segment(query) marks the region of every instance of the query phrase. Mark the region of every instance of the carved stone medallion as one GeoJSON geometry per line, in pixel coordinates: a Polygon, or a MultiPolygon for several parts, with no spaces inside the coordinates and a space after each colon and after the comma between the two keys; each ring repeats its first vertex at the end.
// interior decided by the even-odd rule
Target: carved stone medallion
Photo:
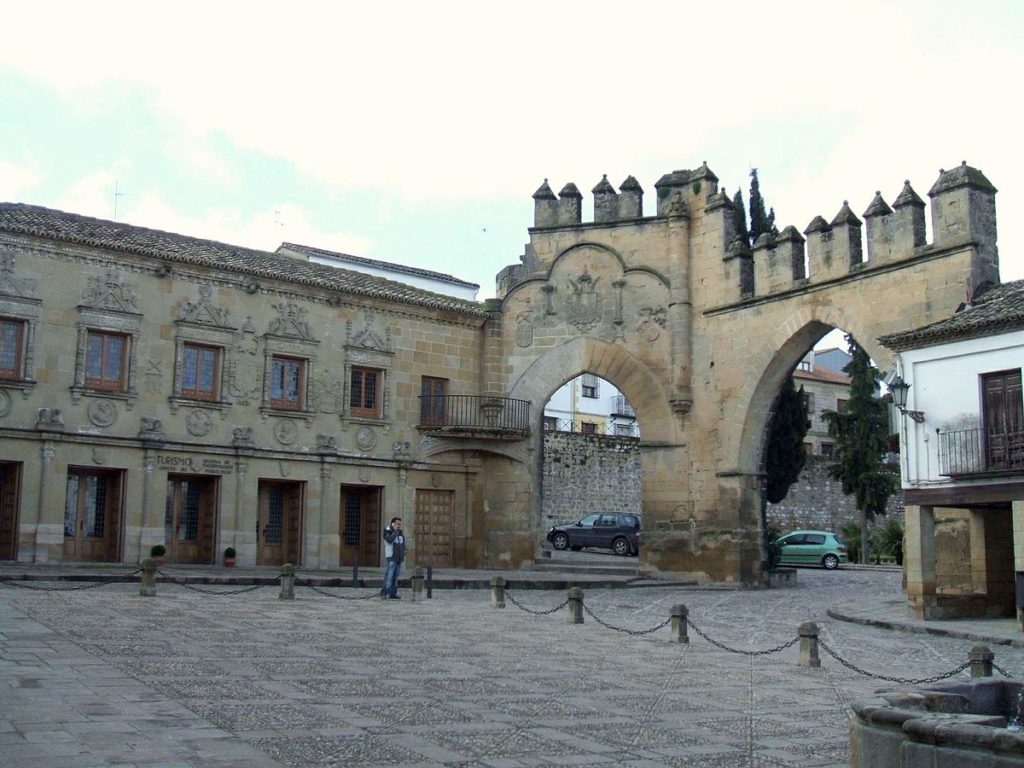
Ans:
{"type": "Polygon", "coordinates": [[[291,445],[297,440],[298,434],[298,429],[293,419],[280,419],[275,422],[273,429],[275,438],[281,445],[291,445]]]}
{"type": "Polygon", "coordinates": [[[602,309],[603,297],[597,292],[596,287],[599,279],[592,278],[589,273],[585,272],[575,280],[568,278],[573,293],[566,300],[568,322],[574,326],[581,332],[585,332],[589,330],[600,321],[602,309]]]}
{"type": "Polygon", "coordinates": [[[529,312],[522,312],[517,319],[516,332],[516,343],[518,347],[523,348],[529,347],[533,344],[534,338],[534,324],[532,316],[529,312]]]}
{"type": "Polygon", "coordinates": [[[376,442],[376,434],[369,428],[363,425],[357,432],[355,436],[356,445],[363,451],[367,451],[373,448],[376,442]]]}
{"type": "Polygon", "coordinates": [[[10,413],[12,405],[12,400],[6,391],[0,389],[0,417],[4,417],[10,413]]]}
{"type": "Polygon", "coordinates": [[[109,450],[95,446],[92,451],[92,459],[95,464],[101,466],[106,464],[109,459],[109,450]]]}
{"type": "Polygon", "coordinates": [[[111,400],[103,399],[97,399],[91,401],[87,407],[87,416],[93,425],[103,428],[111,426],[116,421],[117,415],[117,409],[115,404],[111,400]]]}
{"type": "Polygon", "coordinates": [[[186,417],[186,428],[191,435],[199,437],[207,435],[212,430],[212,418],[206,410],[192,409],[186,417]]]}

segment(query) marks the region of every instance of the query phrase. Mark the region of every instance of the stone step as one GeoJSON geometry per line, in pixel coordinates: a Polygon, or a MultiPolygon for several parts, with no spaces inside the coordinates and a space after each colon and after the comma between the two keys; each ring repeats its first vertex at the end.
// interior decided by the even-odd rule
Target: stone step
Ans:
{"type": "Polygon", "coordinates": [[[544,559],[535,561],[529,570],[543,572],[556,572],[574,574],[614,575],[629,578],[639,577],[639,567],[636,559],[630,558],[628,562],[617,563],[613,561],[573,561],[557,559],[544,559]]]}

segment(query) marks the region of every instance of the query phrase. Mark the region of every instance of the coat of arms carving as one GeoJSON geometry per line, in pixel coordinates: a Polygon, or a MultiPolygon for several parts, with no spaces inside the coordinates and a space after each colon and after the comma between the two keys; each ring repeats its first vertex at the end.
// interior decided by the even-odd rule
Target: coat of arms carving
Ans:
{"type": "Polygon", "coordinates": [[[601,318],[603,298],[595,289],[600,278],[594,279],[586,271],[575,280],[568,278],[573,293],[566,300],[568,322],[582,332],[588,331],[600,322],[601,318]]]}

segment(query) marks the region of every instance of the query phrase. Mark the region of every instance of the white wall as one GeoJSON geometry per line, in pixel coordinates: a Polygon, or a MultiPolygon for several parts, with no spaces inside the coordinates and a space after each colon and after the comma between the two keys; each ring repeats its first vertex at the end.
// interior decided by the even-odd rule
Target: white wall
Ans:
{"type": "Polygon", "coordinates": [[[981,405],[980,374],[1024,367],[1024,330],[998,335],[953,342],[905,352],[899,355],[900,373],[910,387],[906,409],[923,411],[926,419],[920,425],[907,418],[903,418],[900,432],[903,449],[903,488],[954,484],[939,473],[938,440],[936,430],[966,429],[981,426],[981,405]]]}

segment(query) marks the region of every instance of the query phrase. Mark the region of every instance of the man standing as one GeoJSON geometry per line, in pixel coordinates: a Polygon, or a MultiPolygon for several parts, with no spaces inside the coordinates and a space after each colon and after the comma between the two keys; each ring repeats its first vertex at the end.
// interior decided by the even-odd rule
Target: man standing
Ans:
{"type": "Polygon", "coordinates": [[[398,580],[401,567],[405,554],[406,547],[401,518],[394,517],[384,531],[386,565],[383,583],[380,594],[380,598],[400,599],[398,593],[398,580]]]}

